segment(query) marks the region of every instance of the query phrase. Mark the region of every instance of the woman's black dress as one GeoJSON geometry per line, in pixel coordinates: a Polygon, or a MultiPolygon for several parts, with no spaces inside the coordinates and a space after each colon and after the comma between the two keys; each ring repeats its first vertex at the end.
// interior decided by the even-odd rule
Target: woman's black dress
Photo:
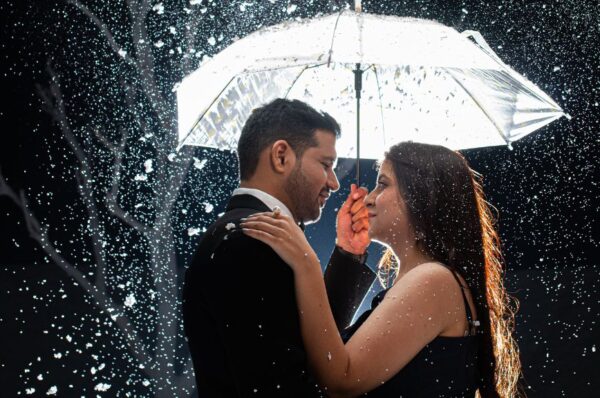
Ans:
{"type": "MultiPolygon", "coordinates": [[[[473,333],[474,328],[479,323],[473,321],[471,311],[464,293],[464,288],[453,272],[461,288],[468,321],[471,328],[470,334],[463,337],[450,337],[438,336],[423,348],[406,366],[390,379],[380,386],[364,395],[368,397],[404,398],[411,397],[474,397],[479,379],[476,366],[477,360],[477,335],[473,333]]],[[[361,315],[354,324],[342,331],[342,338],[346,343],[381,301],[387,292],[387,288],[372,299],[371,309],[361,315]]]]}

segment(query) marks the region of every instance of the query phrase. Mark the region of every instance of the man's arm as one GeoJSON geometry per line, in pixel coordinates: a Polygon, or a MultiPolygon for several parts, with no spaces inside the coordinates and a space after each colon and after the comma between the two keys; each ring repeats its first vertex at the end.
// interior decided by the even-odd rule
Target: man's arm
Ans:
{"type": "Polygon", "coordinates": [[[353,255],[337,246],[335,246],[328,265],[325,271],[324,277],[328,298],[337,327],[341,331],[349,325],[354,315],[374,280],[376,275],[366,264],[366,254],[362,256],[353,255]]]}

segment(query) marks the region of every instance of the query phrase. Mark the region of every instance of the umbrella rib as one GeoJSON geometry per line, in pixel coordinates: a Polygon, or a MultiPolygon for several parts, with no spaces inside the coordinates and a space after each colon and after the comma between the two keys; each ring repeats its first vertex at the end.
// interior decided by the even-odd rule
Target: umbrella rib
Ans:
{"type": "Polygon", "coordinates": [[[329,52],[328,57],[327,66],[329,67],[330,64],[333,51],[333,46],[339,20],[344,10],[340,10],[336,19],[336,21],[333,30],[329,52]]]}
{"type": "Polygon", "coordinates": [[[500,127],[487,111],[480,103],[471,93],[452,73],[448,73],[452,78],[469,96],[493,125],[503,140],[509,145],[511,141],[504,136],[503,131],[500,127]]]}
{"type": "Polygon", "coordinates": [[[221,96],[223,93],[237,76],[238,75],[234,75],[230,80],[213,100],[210,104],[205,110],[199,117],[192,127],[178,146],[177,149],[178,151],[184,144],[184,143],[196,128],[201,121],[214,104],[221,96]]]}
{"type": "Polygon", "coordinates": [[[513,125],[518,129],[541,123],[548,120],[554,120],[562,116],[562,114],[556,114],[554,115],[541,117],[523,122],[513,125]]]}
{"type": "Polygon", "coordinates": [[[522,76],[508,65],[502,61],[489,45],[483,37],[480,32],[470,30],[466,30],[461,34],[468,38],[470,37],[478,47],[481,50],[487,55],[491,57],[505,72],[521,85],[522,88],[542,102],[546,102],[552,104],[563,113],[564,113],[563,109],[551,98],[534,84],[522,76]]]}
{"type": "MultiPolygon", "coordinates": [[[[285,94],[284,98],[287,99],[289,94],[296,83],[299,79],[302,74],[303,74],[305,70],[306,70],[311,66],[305,66],[296,77],[291,84],[285,94]]],[[[315,67],[317,66],[312,66],[315,67]]]]}
{"type": "Polygon", "coordinates": [[[382,99],[381,88],[378,75],[377,68],[373,65],[372,65],[376,80],[378,92],[379,95],[378,95],[380,106],[381,119],[383,136],[384,143],[384,147],[387,147],[387,140],[386,138],[384,116],[382,99]]]}

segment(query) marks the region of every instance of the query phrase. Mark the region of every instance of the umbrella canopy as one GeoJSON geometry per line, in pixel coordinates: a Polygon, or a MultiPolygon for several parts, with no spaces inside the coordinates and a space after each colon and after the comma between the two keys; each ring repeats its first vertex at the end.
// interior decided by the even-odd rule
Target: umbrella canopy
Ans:
{"type": "Polygon", "coordinates": [[[442,145],[455,149],[509,144],[564,115],[562,109],[540,89],[501,61],[477,32],[468,31],[461,34],[451,28],[430,20],[376,15],[346,10],[340,13],[298,22],[288,22],[262,29],[236,41],[183,80],[177,90],[179,124],[179,147],[186,145],[206,146],[222,149],[235,149],[242,126],[254,108],[280,97],[299,99],[330,113],[341,123],[343,135],[336,145],[339,157],[356,156],[356,116],[354,71],[358,63],[362,71],[362,91],[360,143],[362,157],[378,159],[386,148],[396,142],[406,140],[442,145]]]}

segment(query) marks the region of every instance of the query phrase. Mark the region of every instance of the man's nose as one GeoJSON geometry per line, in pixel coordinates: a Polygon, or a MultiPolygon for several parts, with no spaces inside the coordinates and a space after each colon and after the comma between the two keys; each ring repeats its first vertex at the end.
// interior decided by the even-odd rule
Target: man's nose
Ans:
{"type": "Polygon", "coordinates": [[[331,170],[331,171],[328,178],[328,185],[330,189],[332,192],[336,192],[340,187],[340,184],[337,178],[335,171],[331,170]]]}

